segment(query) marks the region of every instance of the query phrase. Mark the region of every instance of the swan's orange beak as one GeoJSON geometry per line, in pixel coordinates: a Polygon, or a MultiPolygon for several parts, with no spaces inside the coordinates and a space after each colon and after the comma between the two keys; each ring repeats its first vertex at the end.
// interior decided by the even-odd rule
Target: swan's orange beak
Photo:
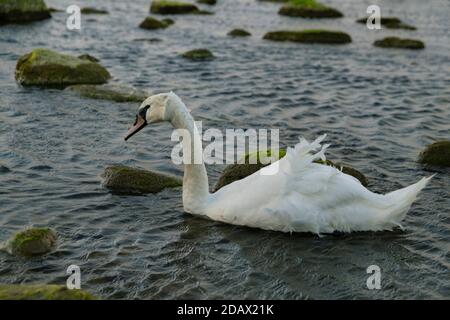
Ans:
{"type": "Polygon", "coordinates": [[[139,115],[136,115],[136,119],[132,127],[130,127],[124,139],[126,141],[141,130],[147,125],[147,121],[139,115]]]}

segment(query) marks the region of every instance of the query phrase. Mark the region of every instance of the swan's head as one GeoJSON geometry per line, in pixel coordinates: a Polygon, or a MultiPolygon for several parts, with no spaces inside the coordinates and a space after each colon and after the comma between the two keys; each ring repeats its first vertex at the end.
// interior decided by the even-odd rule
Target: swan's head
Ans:
{"type": "Polygon", "coordinates": [[[141,130],[148,124],[155,123],[163,121],[170,121],[169,115],[167,111],[168,110],[167,106],[171,103],[169,102],[173,100],[179,99],[174,93],[170,92],[171,93],[163,93],[151,96],[144,100],[140,106],[137,112],[134,124],[129,129],[125,137],[125,141],[126,141],[141,130]]]}

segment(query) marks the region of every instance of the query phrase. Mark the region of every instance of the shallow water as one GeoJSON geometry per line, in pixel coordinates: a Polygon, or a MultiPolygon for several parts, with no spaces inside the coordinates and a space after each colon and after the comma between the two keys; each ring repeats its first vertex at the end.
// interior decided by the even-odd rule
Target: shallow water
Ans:
{"type": "MultiPolygon", "coordinates": [[[[84,4],[108,9],[111,14],[83,17],[81,33],[65,30],[66,13],[55,13],[51,20],[24,26],[2,26],[0,33],[0,241],[4,241],[14,232],[29,226],[52,226],[60,236],[58,249],[48,256],[25,260],[0,252],[0,283],[65,283],[67,266],[78,264],[82,271],[82,287],[104,298],[132,299],[173,298],[377,299],[450,298],[449,246],[450,234],[450,169],[426,168],[416,163],[417,155],[424,146],[437,139],[450,138],[450,53],[449,29],[450,1],[379,1],[383,14],[397,16],[418,27],[418,31],[387,30],[370,31],[355,22],[374,1],[324,1],[344,11],[345,19],[314,21],[283,17],[276,14],[279,5],[248,0],[219,1],[214,16],[179,16],[174,26],[162,31],[143,31],[136,27],[147,14],[150,1],[139,0],[128,4],[117,1],[78,1],[84,4]],[[84,99],[63,91],[19,87],[14,80],[14,67],[18,57],[36,47],[45,47],[73,54],[89,53],[101,59],[116,81],[157,92],[173,90],[182,98],[205,128],[279,128],[282,144],[293,145],[300,134],[310,139],[328,132],[329,158],[351,164],[369,177],[369,189],[383,193],[405,186],[433,173],[438,173],[413,206],[405,221],[405,230],[388,233],[362,233],[319,237],[306,234],[282,234],[226,225],[183,214],[180,189],[139,197],[112,195],[101,186],[98,176],[108,164],[118,163],[163,171],[182,176],[182,168],[170,163],[171,131],[168,125],[151,126],[130,142],[124,144],[123,136],[139,104],[84,99]],[[269,30],[317,27],[342,29],[352,35],[353,43],[345,46],[307,45],[268,42],[260,39],[269,30]],[[383,50],[370,46],[374,40],[388,35],[407,36],[424,40],[427,48],[422,51],[383,50]],[[186,62],[177,55],[195,47],[207,47],[217,55],[217,60],[205,63],[186,62]],[[371,291],[366,288],[366,268],[374,263],[382,268],[382,289],[371,291]],[[234,27],[243,27],[254,34],[250,39],[230,39],[225,34],[234,27]],[[142,42],[142,38],[161,38],[161,42],[142,42]]],[[[215,183],[224,166],[208,166],[211,186],[215,183]]],[[[47,1],[48,6],[66,8],[72,1],[47,1]]]]}

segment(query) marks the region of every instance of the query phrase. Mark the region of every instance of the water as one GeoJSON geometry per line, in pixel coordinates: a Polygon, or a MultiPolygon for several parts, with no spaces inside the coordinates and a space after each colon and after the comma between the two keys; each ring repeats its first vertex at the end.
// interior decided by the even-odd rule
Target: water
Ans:
{"type": "MultiPolygon", "coordinates": [[[[283,17],[276,14],[278,5],[247,0],[218,1],[214,16],[179,16],[174,26],[162,31],[141,31],[137,26],[147,14],[150,1],[141,0],[126,4],[118,1],[78,1],[82,4],[108,9],[110,15],[85,17],[82,22],[82,33],[65,30],[66,13],[56,13],[51,20],[24,26],[2,26],[0,33],[0,241],[7,240],[11,234],[28,226],[50,226],[60,234],[59,245],[54,253],[41,258],[23,259],[0,253],[0,283],[65,283],[67,266],[75,263],[81,267],[83,288],[104,298],[131,299],[176,298],[375,299],[449,298],[450,170],[443,168],[425,168],[416,162],[419,150],[436,139],[450,138],[450,53],[449,28],[450,1],[380,1],[382,14],[398,16],[419,28],[416,32],[397,30],[370,31],[355,22],[373,1],[326,1],[346,13],[344,19],[316,21],[283,17]],[[282,234],[232,226],[196,218],[183,213],[180,190],[167,190],[159,194],[137,197],[112,195],[102,188],[98,176],[108,164],[118,163],[182,175],[182,168],[170,163],[171,131],[167,124],[150,127],[130,142],[124,144],[123,137],[139,104],[83,99],[62,91],[18,87],[14,80],[14,68],[18,57],[36,47],[45,47],[76,55],[86,53],[99,57],[117,81],[156,92],[173,90],[188,104],[197,120],[202,120],[204,128],[279,128],[282,144],[293,145],[299,134],[311,139],[326,132],[330,143],[329,158],[351,164],[369,177],[369,189],[382,193],[405,186],[433,173],[438,173],[407,215],[404,231],[319,237],[307,234],[282,234]],[[306,45],[267,42],[260,39],[269,30],[317,27],[343,30],[351,34],[354,43],[344,46],[306,45]],[[374,40],[389,35],[423,39],[428,47],[422,51],[385,50],[371,47],[374,40]],[[216,54],[217,60],[205,63],[185,62],[178,54],[196,47],[207,47],[216,54]],[[382,291],[366,289],[366,268],[374,263],[382,268],[382,291]],[[247,39],[230,39],[225,34],[234,27],[244,27],[254,35],[247,39]],[[136,41],[143,38],[160,38],[161,42],[136,41]]],[[[208,166],[211,186],[217,180],[224,166],[208,166]]],[[[47,0],[49,6],[64,8],[73,2],[47,0]]]]}

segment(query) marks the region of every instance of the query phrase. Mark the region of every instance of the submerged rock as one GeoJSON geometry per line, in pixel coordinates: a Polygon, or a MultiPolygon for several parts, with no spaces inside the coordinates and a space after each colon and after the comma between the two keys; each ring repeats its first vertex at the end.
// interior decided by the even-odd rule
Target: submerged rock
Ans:
{"type": "Polygon", "coordinates": [[[111,77],[108,71],[98,63],[45,49],[36,49],[20,58],[16,64],[15,77],[18,83],[25,86],[37,85],[35,86],[62,87],[75,84],[104,84],[111,77]]]}
{"type": "Polygon", "coordinates": [[[108,11],[100,9],[98,9],[90,7],[84,7],[80,9],[81,14],[108,14],[108,11]]]}
{"type": "Polygon", "coordinates": [[[177,1],[163,0],[153,0],[151,5],[150,12],[156,14],[163,14],[161,15],[170,14],[184,14],[199,13],[200,11],[196,5],[190,3],[177,1]]]}
{"type": "Polygon", "coordinates": [[[22,256],[28,256],[41,255],[49,252],[53,250],[56,245],[57,236],[55,232],[49,228],[32,228],[16,233],[6,244],[5,248],[10,254],[22,256]]]}
{"type": "Polygon", "coordinates": [[[97,62],[101,61],[97,58],[88,54],[81,54],[83,55],[79,55],[78,58],[81,59],[87,60],[93,62],[97,62]]]}
{"type": "Polygon", "coordinates": [[[103,180],[103,186],[116,193],[125,194],[138,194],[157,193],[166,188],[172,188],[182,186],[182,181],[178,178],[155,172],[133,168],[121,165],[108,166],[101,176],[103,180]]]}
{"type": "MultiPolygon", "coordinates": [[[[416,27],[403,23],[399,18],[395,17],[381,17],[380,20],[380,25],[390,29],[399,29],[412,30],[416,30],[416,27]]],[[[366,24],[368,18],[362,18],[357,20],[358,23],[366,24]]]]}
{"type": "Polygon", "coordinates": [[[343,14],[339,11],[333,8],[324,5],[313,0],[290,0],[284,5],[280,9],[278,13],[282,15],[294,17],[311,18],[336,18],[343,17],[343,14]]]}
{"type": "Polygon", "coordinates": [[[210,60],[214,58],[214,57],[213,53],[206,49],[193,49],[195,50],[191,50],[184,53],[182,55],[184,58],[197,61],[202,60],[210,60]]]}
{"type": "Polygon", "coordinates": [[[63,12],[64,10],[52,7],[50,7],[48,8],[51,13],[56,12],[54,13],[59,12],[63,12]]]}
{"type": "Polygon", "coordinates": [[[439,141],[433,143],[426,147],[426,148],[419,156],[419,163],[434,165],[450,167],[450,140],[443,140],[439,141]]]}
{"type": "Polygon", "coordinates": [[[251,36],[251,33],[245,30],[241,29],[233,29],[226,35],[233,37],[244,37],[251,36]]]}
{"type": "Polygon", "coordinates": [[[15,23],[24,23],[41,20],[47,19],[51,17],[50,11],[43,0],[0,0],[0,25],[4,24],[15,23]]]}
{"type": "Polygon", "coordinates": [[[59,285],[52,285],[30,284],[29,285],[21,284],[19,285],[0,285],[0,300],[95,300],[96,298],[86,291],[77,289],[71,290],[65,286],[59,285]]]}
{"type": "Polygon", "coordinates": [[[174,23],[173,19],[168,19],[158,20],[152,17],[147,17],[140,23],[139,27],[143,29],[148,29],[152,30],[157,29],[164,29],[168,27],[174,23]]]}
{"type": "MultiPolygon", "coordinates": [[[[214,192],[227,185],[235,181],[240,180],[256,172],[267,165],[265,161],[261,161],[261,156],[273,157],[274,161],[284,157],[287,152],[281,148],[278,153],[273,156],[271,150],[267,151],[262,151],[258,153],[249,154],[244,157],[240,163],[228,165],[224,170],[222,174],[213,189],[214,192]]],[[[340,170],[344,173],[352,176],[359,180],[363,186],[368,186],[367,178],[359,171],[351,167],[343,165],[327,160],[324,162],[319,160],[315,162],[325,165],[332,166],[340,170]]]]}
{"type": "Polygon", "coordinates": [[[146,99],[149,95],[149,93],[145,91],[136,89],[136,88],[130,86],[115,84],[105,84],[101,85],[75,85],[67,87],[66,90],[70,91],[75,92],[82,96],[94,99],[98,99],[109,100],[117,102],[141,102],[146,99]]]}
{"type": "Polygon", "coordinates": [[[158,43],[163,41],[162,39],[156,38],[137,38],[132,40],[138,42],[143,42],[158,43]]]}
{"type": "Polygon", "coordinates": [[[10,171],[10,169],[6,166],[1,163],[0,164],[0,173],[9,173],[10,171]]]}
{"type": "Polygon", "coordinates": [[[387,37],[383,39],[375,41],[373,45],[377,47],[386,48],[390,48],[411,49],[424,49],[425,47],[424,43],[423,42],[419,40],[409,39],[403,39],[396,37],[387,37]]]}
{"type": "Polygon", "coordinates": [[[344,44],[349,43],[352,41],[350,36],[343,32],[338,31],[318,30],[289,31],[284,30],[280,31],[275,31],[266,33],[263,38],[267,40],[278,41],[287,41],[305,43],[314,43],[337,44],[344,44]]]}
{"type": "Polygon", "coordinates": [[[215,5],[217,2],[217,0],[197,0],[197,3],[211,5],[215,5]]]}

